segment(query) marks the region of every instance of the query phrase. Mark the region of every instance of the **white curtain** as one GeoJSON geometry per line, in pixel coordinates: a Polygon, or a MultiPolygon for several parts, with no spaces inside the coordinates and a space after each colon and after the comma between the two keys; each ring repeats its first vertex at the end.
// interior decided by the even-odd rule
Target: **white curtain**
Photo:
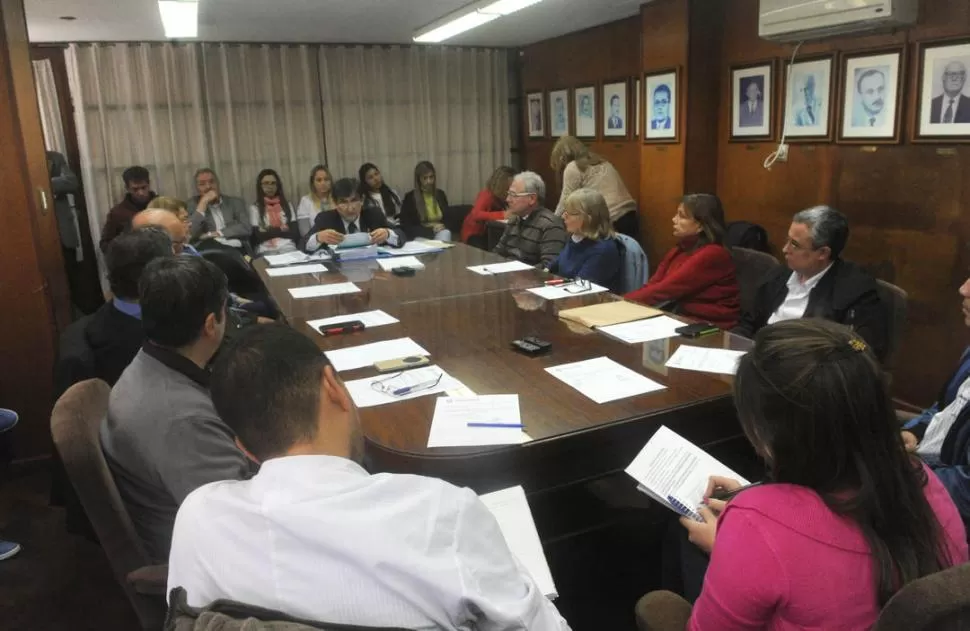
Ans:
{"type": "Polygon", "coordinates": [[[60,113],[57,91],[50,59],[34,60],[32,63],[36,89],[45,144],[45,148],[49,151],[54,151],[66,156],[66,146],[60,113]]]}
{"type": "Polygon", "coordinates": [[[381,169],[388,184],[403,194],[413,186],[415,164],[428,159],[436,166],[439,187],[447,193],[450,203],[471,203],[495,167],[510,163],[509,86],[506,51],[491,49],[459,49],[439,47],[321,47],[320,70],[323,95],[323,116],[330,167],[335,177],[356,176],[360,164],[371,161],[381,169]]]}

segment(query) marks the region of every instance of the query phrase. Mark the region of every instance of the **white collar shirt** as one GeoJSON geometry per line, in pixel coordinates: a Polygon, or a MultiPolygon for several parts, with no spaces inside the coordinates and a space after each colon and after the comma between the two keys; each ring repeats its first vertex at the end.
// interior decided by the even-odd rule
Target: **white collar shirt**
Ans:
{"type": "Polygon", "coordinates": [[[569,630],[568,626],[525,569],[511,554],[494,517],[473,492],[436,479],[413,475],[369,474],[353,461],[329,456],[293,456],[268,460],[251,480],[218,482],[201,487],[186,497],[177,515],[169,564],[168,587],[184,587],[191,606],[204,606],[217,599],[226,598],[321,622],[416,629],[495,630],[569,630]]]}
{"type": "Polygon", "coordinates": [[[957,395],[951,403],[932,417],[921,440],[918,445],[917,452],[925,462],[931,465],[939,465],[942,448],[943,444],[953,425],[970,400],[970,379],[966,379],[958,390],[957,395]]]}
{"type": "Polygon", "coordinates": [[[802,282],[796,272],[792,272],[787,283],[788,292],[785,299],[775,312],[769,317],[768,324],[773,324],[777,322],[802,318],[808,307],[811,292],[831,268],[831,262],[823,271],[802,282]]]}

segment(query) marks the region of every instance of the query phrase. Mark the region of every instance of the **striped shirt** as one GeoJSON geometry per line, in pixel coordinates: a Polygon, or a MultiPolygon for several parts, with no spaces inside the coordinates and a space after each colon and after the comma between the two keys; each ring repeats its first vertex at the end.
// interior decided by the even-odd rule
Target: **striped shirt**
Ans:
{"type": "Polygon", "coordinates": [[[511,219],[494,251],[498,254],[510,258],[514,258],[531,265],[542,263],[547,266],[555,261],[565,244],[567,235],[562,219],[546,208],[538,208],[525,217],[511,219]]]}

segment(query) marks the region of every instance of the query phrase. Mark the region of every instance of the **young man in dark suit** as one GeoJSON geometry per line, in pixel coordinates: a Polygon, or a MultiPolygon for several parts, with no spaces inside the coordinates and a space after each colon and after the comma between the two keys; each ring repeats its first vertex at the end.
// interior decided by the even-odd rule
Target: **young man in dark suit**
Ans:
{"type": "Polygon", "coordinates": [[[772,272],[758,288],[753,309],[744,311],[735,333],[749,337],[765,326],[780,321],[805,317],[822,318],[850,326],[871,345],[878,358],[883,359],[888,343],[888,310],[879,298],[876,280],[857,266],[840,258],[850,233],[845,215],[828,206],[818,206],[799,212],[794,216],[784,250],[787,266],[772,272]]]}
{"type": "Polygon", "coordinates": [[[343,178],[334,183],[332,191],[336,206],[335,210],[322,211],[317,215],[313,225],[301,244],[304,251],[312,253],[324,246],[336,246],[344,241],[346,235],[361,233],[368,233],[371,244],[380,245],[386,244],[392,247],[399,247],[405,243],[406,237],[401,229],[389,225],[385,215],[376,207],[363,208],[357,180],[349,178],[343,178]]]}

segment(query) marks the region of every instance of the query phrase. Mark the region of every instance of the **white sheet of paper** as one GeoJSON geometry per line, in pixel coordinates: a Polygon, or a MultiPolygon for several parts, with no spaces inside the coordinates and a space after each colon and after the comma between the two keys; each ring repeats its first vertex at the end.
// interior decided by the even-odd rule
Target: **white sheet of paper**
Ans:
{"type": "Polygon", "coordinates": [[[666,498],[672,496],[694,511],[701,505],[710,476],[721,476],[737,480],[743,485],[748,485],[748,481],[692,443],[665,426],[661,426],[631,463],[625,471],[639,483],[641,490],[674,511],[679,513],[666,498]]]}
{"type": "Polygon", "coordinates": [[[340,372],[370,366],[377,362],[415,356],[427,356],[431,354],[408,337],[372,343],[359,346],[330,351],[325,353],[336,371],[340,372]]]}
{"type": "Polygon", "coordinates": [[[558,595],[524,490],[521,485],[479,496],[492,513],[495,518],[511,552],[529,572],[539,588],[547,598],[556,599],[558,595]]]}
{"type": "Polygon", "coordinates": [[[313,261],[329,261],[332,257],[324,251],[319,251],[311,255],[298,251],[282,254],[265,256],[264,258],[271,267],[290,265],[313,261]]]}
{"type": "Polygon", "coordinates": [[[518,395],[487,395],[468,397],[442,397],[437,399],[435,412],[429,434],[428,447],[465,446],[520,444],[531,439],[520,428],[482,427],[468,427],[468,423],[488,423],[521,424],[518,395]]]}
{"type": "Polygon", "coordinates": [[[397,268],[408,267],[419,270],[425,269],[425,265],[414,256],[402,256],[386,259],[380,259],[377,261],[380,267],[385,271],[390,271],[397,268]]]}
{"type": "Polygon", "coordinates": [[[598,327],[599,331],[606,333],[628,344],[635,344],[670,338],[677,336],[676,329],[686,325],[684,323],[668,316],[663,315],[656,317],[620,324],[598,327]]]}
{"type": "Polygon", "coordinates": [[[338,283],[326,284],[303,287],[290,288],[289,292],[294,299],[305,299],[309,298],[331,296],[352,293],[357,293],[361,291],[355,284],[348,282],[343,283],[338,283]]]}
{"type": "Polygon", "coordinates": [[[328,268],[321,264],[311,264],[307,265],[296,265],[284,267],[269,268],[265,271],[269,277],[279,277],[300,275],[304,274],[323,273],[329,272],[328,268]]]}
{"type": "Polygon", "coordinates": [[[437,242],[417,241],[409,241],[399,248],[395,248],[388,246],[382,246],[378,249],[381,253],[395,257],[429,253],[442,251],[443,248],[437,242]]]}
{"type": "Polygon", "coordinates": [[[351,321],[361,321],[367,329],[371,328],[398,323],[400,321],[381,310],[342,315],[309,321],[306,324],[316,331],[322,326],[351,321]]]}
{"type": "Polygon", "coordinates": [[[711,373],[732,375],[736,374],[739,359],[746,354],[746,351],[698,347],[686,345],[681,345],[667,361],[666,366],[686,370],[711,373]]]}
{"type": "Polygon", "coordinates": [[[583,290],[574,283],[566,283],[566,284],[555,286],[545,286],[533,288],[529,288],[528,291],[547,300],[552,300],[600,293],[608,291],[608,289],[591,282],[591,289],[583,290]]]}
{"type": "Polygon", "coordinates": [[[644,394],[665,389],[664,385],[651,380],[636,372],[606,357],[602,357],[588,360],[546,368],[546,371],[591,399],[600,404],[620,399],[644,394]]]}
{"type": "Polygon", "coordinates": [[[509,262],[495,263],[485,265],[471,266],[467,267],[468,270],[480,275],[492,275],[512,272],[529,270],[533,269],[531,266],[520,261],[507,261],[509,262]]]}
{"type": "Polygon", "coordinates": [[[443,393],[452,389],[461,389],[463,384],[449,375],[443,370],[436,366],[428,366],[402,372],[397,376],[389,374],[344,382],[353,400],[359,408],[363,408],[389,404],[435,394],[443,393]],[[441,374],[441,381],[435,386],[402,395],[396,396],[379,391],[373,387],[372,383],[393,377],[387,383],[392,383],[395,388],[400,388],[433,382],[441,374]]]}

